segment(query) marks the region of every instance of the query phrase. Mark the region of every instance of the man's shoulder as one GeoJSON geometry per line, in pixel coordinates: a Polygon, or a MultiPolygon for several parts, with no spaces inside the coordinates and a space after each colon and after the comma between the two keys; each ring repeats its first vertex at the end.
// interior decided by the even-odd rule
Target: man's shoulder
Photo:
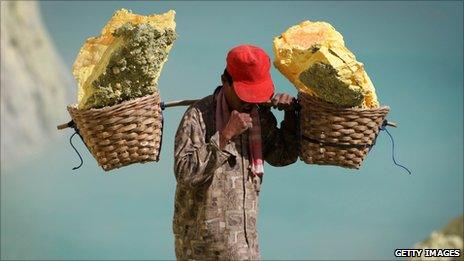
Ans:
{"type": "Polygon", "coordinates": [[[213,114],[214,99],[213,95],[210,95],[200,99],[194,103],[190,105],[186,111],[185,111],[181,121],[179,124],[177,131],[179,133],[185,130],[191,128],[187,126],[197,126],[200,128],[194,127],[197,129],[204,129],[206,128],[205,124],[209,126],[212,120],[213,114]]]}
{"type": "Polygon", "coordinates": [[[182,122],[180,123],[179,127],[187,123],[191,124],[192,123],[201,121],[201,118],[205,118],[205,116],[212,115],[213,108],[212,108],[214,104],[213,103],[214,99],[213,95],[209,95],[207,96],[202,98],[198,100],[189,106],[184,113],[182,118],[182,122]]]}
{"type": "Polygon", "coordinates": [[[214,103],[213,105],[213,102],[214,98],[213,95],[209,95],[207,96],[202,98],[197,101],[188,107],[187,112],[192,111],[197,111],[200,113],[207,113],[211,111],[212,111],[214,103]]]}

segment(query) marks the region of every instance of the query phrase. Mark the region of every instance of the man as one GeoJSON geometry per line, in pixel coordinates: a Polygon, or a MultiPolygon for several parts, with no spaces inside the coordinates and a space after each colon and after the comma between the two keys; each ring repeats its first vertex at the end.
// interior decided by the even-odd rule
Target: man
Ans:
{"type": "Polygon", "coordinates": [[[249,45],[242,45],[234,48],[228,53],[226,69],[221,77],[222,85],[216,88],[213,95],[208,96],[195,103],[186,111],[178,128],[175,139],[175,160],[174,169],[177,182],[173,226],[176,256],[180,260],[193,259],[197,260],[212,259],[243,260],[247,259],[256,260],[260,257],[256,227],[259,193],[264,171],[263,160],[274,166],[284,166],[295,162],[297,158],[296,116],[293,97],[286,94],[274,95],[274,87],[270,74],[270,59],[262,49],[249,45]],[[284,120],[278,129],[276,119],[270,110],[269,105],[285,110],[284,120]]]}

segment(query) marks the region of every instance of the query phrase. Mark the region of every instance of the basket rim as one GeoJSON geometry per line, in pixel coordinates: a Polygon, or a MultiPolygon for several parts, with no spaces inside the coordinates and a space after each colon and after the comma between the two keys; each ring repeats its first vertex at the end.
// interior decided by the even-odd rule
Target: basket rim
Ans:
{"type": "Polygon", "coordinates": [[[127,105],[150,99],[155,98],[159,98],[160,96],[158,91],[156,91],[152,94],[143,96],[124,101],[120,103],[111,106],[107,106],[100,108],[80,109],[78,108],[78,104],[76,103],[67,105],[68,110],[69,109],[76,110],[82,112],[104,112],[114,110],[127,105]]]}
{"type": "Polygon", "coordinates": [[[302,97],[302,99],[305,99],[314,101],[322,105],[322,106],[326,106],[330,107],[331,110],[350,111],[357,112],[370,112],[380,110],[378,111],[385,110],[390,110],[390,107],[387,105],[383,105],[376,108],[364,108],[350,107],[346,107],[331,103],[325,101],[320,98],[310,94],[301,92],[298,92],[298,98],[302,97]]]}

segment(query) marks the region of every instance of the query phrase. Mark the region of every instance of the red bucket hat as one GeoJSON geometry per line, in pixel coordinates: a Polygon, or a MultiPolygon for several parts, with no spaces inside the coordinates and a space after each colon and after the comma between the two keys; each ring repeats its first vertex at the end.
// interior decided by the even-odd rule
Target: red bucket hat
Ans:
{"type": "Polygon", "coordinates": [[[240,45],[230,50],[227,56],[226,63],[227,61],[226,69],[233,81],[233,86],[236,93],[241,100],[251,103],[260,103],[268,101],[274,93],[274,85],[270,73],[270,59],[263,49],[250,45],[240,45]]]}

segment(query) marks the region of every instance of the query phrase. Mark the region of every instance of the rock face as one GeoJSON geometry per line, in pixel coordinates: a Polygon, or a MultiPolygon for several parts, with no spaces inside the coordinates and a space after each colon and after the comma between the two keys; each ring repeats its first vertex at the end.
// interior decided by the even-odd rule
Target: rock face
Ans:
{"type": "Polygon", "coordinates": [[[274,64],[279,71],[288,79],[292,82],[299,91],[316,96],[328,102],[339,105],[349,107],[360,106],[364,108],[375,108],[379,106],[374,87],[361,62],[356,61],[356,57],[351,51],[346,48],[342,35],[338,32],[329,24],[325,22],[317,22],[305,21],[297,25],[291,27],[279,36],[274,39],[274,49],[275,57],[274,64]]]}
{"type": "MultiPolygon", "coordinates": [[[[454,219],[450,222],[442,229],[437,231],[433,231],[429,237],[423,241],[416,244],[413,248],[420,249],[460,249],[461,257],[440,257],[439,260],[462,260],[462,258],[464,247],[464,215],[462,215],[454,219]]],[[[435,258],[419,257],[421,258],[413,258],[410,260],[438,260],[435,258]]]]}
{"type": "Polygon", "coordinates": [[[41,19],[39,8],[37,2],[27,1],[1,1],[1,8],[1,155],[1,164],[10,164],[33,153],[50,144],[50,140],[59,136],[55,126],[70,119],[66,112],[66,105],[72,102],[71,92],[72,88],[72,77],[69,69],[64,65],[51,42],[41,19]]]}

